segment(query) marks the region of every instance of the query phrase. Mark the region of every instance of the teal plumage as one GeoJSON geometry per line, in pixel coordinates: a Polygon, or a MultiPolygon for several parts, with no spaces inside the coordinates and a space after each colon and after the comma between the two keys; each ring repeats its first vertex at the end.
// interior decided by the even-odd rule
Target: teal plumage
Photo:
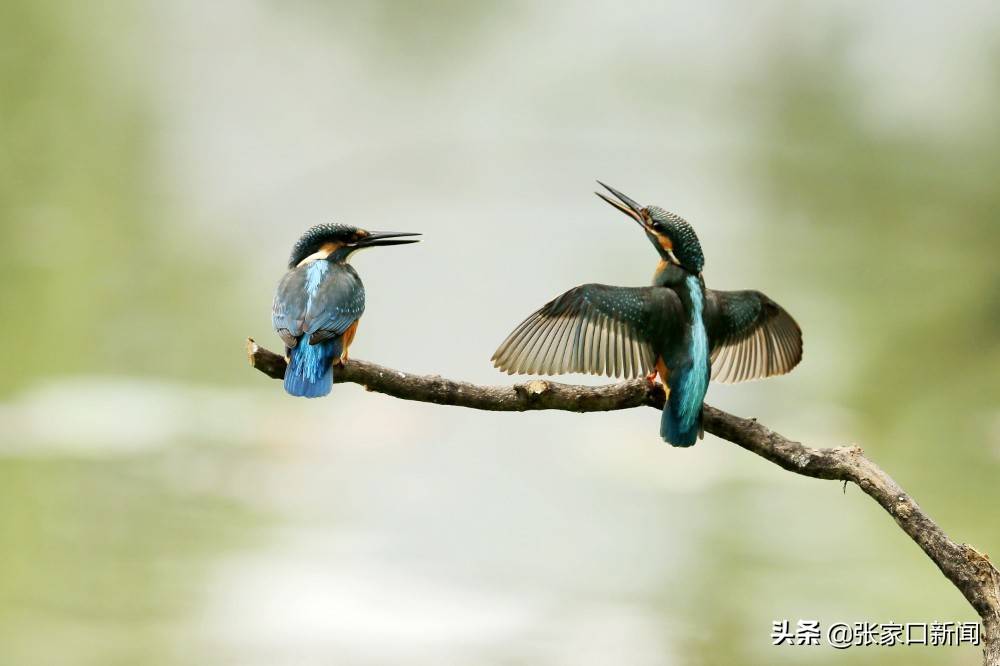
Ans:
{"type": "Polygon", "coordinates": [[[320,397],[329,393],[333,382],[333,362],[340,358],[343,348],[343,335],[365,312],[365,290],[360,278],[354,268],[348,264],[319,259],[290,270],[279,284],[272,311],[273,325],[285,341],[289,363],[285,378],[285,388],[290,395],[304,397],[320,397]]]}
{"type": "Polygon", "coordinates": [[[346,355],[358,322],[365,311],[365,290],[359,275],[348,261],[353,252],[361,248],[417,242],[399,237],[416,234],[389,232],[372,232],[344,225],[322,224],[311,228],[295,243],[289,261],[289,269],[278,285],[272,307],[273,327],[285,344],[288,365],[283,386],[290,395],[311,398],[327,395],[331,390],[334,378],[334,368],[346,355]]]}
{"type": "Polygon", "coordinates": [[[555,374],[578,372],[629,378],[660,375],[669,390],[661,419],[660,436],[674,446],[693,446],[702,431],[702,406],[710,381],[735,382],[787,373],[800,361],[802,352],[801,330],[789,314],[763,294],[755,291],[722,292],[706,289],[701,276],[705,256],[693,228],[682,217],[653,206],[643,208],[618,191],[605,186],[618,200],[600,196],[640,224],[662,260],[650,287],[623,287],[589,284],[571,289],[533,313],[500,344],[492,359],[496,367],[511,374],[555,374]]]}
{"type": "Polygon", "coordinates": [[[701,414],[704,397],[707,392],[710,375],[710,368],[707,335],[703,320],[704,312],[704,289],[697,277],[688,276],[681,288],[687,291],[681,302],[690,303],[686,309],[689,323],[682,343],[684,351],[681,361],[676,361],[670,375],[670,391],[661,418],[660,437],[676,446],[692,446],[701,433],[701,414]]]}

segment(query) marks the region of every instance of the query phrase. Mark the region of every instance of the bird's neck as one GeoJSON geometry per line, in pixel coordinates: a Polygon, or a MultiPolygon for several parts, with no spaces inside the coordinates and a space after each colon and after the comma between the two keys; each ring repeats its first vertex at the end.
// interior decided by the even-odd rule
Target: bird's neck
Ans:
{"type": "Polygon", "coordinates": [[[324,260],[330,257],[334,252],[343,247],[343,243],[331,242],[327,242],[318,247],[314,252],[307,254],[303,254],[302,258],[295,263],[295,267],[300,267],[308,265],[320,260],[324,260]]]}
{"type": "Polygon", "coordinates": [[[658,265],[653,277],[652,285],[662,287],[677,287],[682,286],[689,273],[679,266],[663,258],[658,265]]]}
{"type": "Polygon", "coordinates": [[[328,260],[333,263],[339,263],[346,264],[350,262],[350,258],[357,248],[344,246],[346,247],[341,247],[335,250],[329,255],[328,260]]]}
{"type": "Polygon", "coordinates": [[[348,263],[352,253],[356,251],[358,247],[352,246],[347,246],[340,242],[328,242],[319,247],[316,251],[303,257],[300,261],[297,262],[296,267],[302,267],[320,261],[327,261],[331,263],[348,263]]]}

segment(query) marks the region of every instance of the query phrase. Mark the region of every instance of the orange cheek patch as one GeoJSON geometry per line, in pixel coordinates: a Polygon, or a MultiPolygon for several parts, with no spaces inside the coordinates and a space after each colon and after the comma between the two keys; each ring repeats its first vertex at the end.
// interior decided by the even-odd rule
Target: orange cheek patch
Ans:
{"type": "Polygon", "coordinates": [[[673,247],[672,242],[669,238],[663,235],[657,235],[657,240],[659,244],[664,251],[672,251],[673,247]]]}

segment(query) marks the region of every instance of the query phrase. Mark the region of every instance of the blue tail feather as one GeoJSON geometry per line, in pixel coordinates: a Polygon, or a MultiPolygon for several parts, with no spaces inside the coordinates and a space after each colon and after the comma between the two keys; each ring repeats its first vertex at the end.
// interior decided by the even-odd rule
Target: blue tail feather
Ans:
{"type": "Polygon", "coordinates": [[[688,447],[695,444],[702,430],[702,408],[700,400],[695,408],[697,412],[693,414],[682,414],[684,400],[680,394],[682,391],[672,390],[661,414],[660,434],[663,439],[674,447],[688,447]]]}
{"type": "Polygon", "coordinates": [[[343,338],[339,337],[313,345],[309,344],[309,334],[305,334],[290,352],[290,357],[284,380],[285,391],[293,396],[312,398],[324,396],[331,392],[333,381],[333,361],[341,356],[343,338]]]}
{"type": "Polygon", "coordinates": [[[675,369],[669,377],[670,391],[661,418],[660,434],[662,438],[673,446],[686,447],[694,445],[702,432],[702,411],[704,398],[707,391],[710,370],[706,363],[695,363],[675,369]]]}

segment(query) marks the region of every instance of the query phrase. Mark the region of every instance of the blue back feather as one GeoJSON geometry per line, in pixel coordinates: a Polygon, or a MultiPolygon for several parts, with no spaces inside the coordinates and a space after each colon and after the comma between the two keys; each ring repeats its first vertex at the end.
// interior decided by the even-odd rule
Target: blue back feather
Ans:
{"type": "Polygon", "coordinates": [[[699,280],[696,276],[688,276],[685,281],[691,300],[691,326],[689,338],[688,361],[671,370],[670,393],[661,418],[661,437],[674,446],[691,446],[696,442],[701,430],[702,405],[707,391],[710,373],[707,335],[702,318],[704,299],[699,280]]]}
{"type": "MultiPolygon", "coordinates": [[[[309,343],[311,333],[305,332],[299,340],[297,345],[290,350],[290,357],[284,380],[284,388],[290,395],[311,398],[325,396],[331,391],[333,380],[332,362],[342,354],[342,336],[327,340],[315,345],[309,343]]],[[[308,297],[306,311],[312,309],[313,301],[330,267],[329,261],[319,260],[310,264],[306,270],[306,278],[305,289],[308,297]]]]}

